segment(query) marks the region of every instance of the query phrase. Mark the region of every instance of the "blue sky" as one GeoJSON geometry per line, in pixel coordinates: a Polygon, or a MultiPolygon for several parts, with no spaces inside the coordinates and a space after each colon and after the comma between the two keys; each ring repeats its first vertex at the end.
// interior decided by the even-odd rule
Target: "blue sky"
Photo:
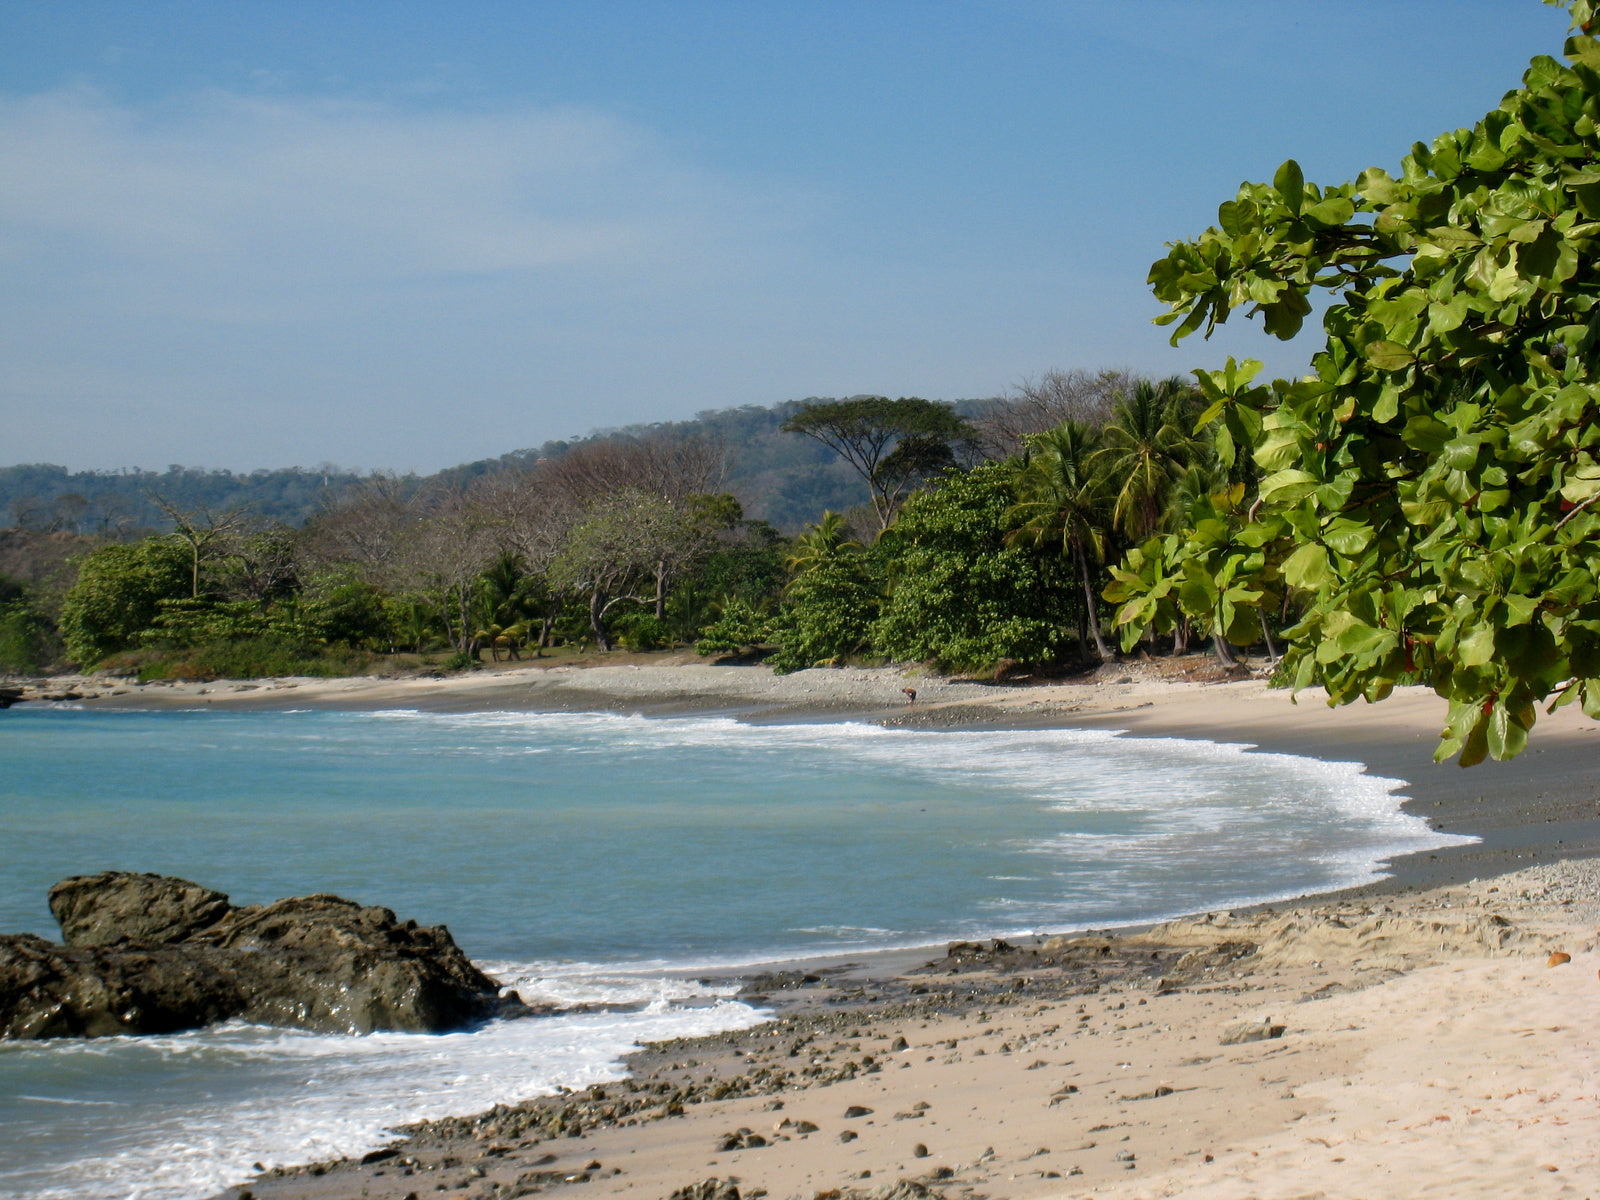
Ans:
{"type": "Polygon", "coordinates": [[[1369,165],[1394,166],[1412,142],[1475,121],[1517,82],[1531,55],[1560,52],[1566,14],[1532,0],[1222,0],[773,3],[198,3],[7,0],[0,16],[0,463],[53,461],[77,469],[187,465],[236,469],[321,463],[425,471],[611,425],[685,418],[702,409],[865,392],[950,398],[992,395],[1050,368],[1124,367],[1166,375],[1250,354],[1281,374],[1302,370],[1311,348],[1273,342],[1252,325],[1169,349],[1143,278],[1165,242],[1198,234],[1237,186],[1297,157],[1309,179],[1338,183],[1369,165]]]}

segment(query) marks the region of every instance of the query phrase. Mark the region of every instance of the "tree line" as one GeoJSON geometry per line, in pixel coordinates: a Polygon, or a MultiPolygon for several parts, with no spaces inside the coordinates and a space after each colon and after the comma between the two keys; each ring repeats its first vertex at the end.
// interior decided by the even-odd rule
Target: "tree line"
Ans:
{"type": "Polygon", "coordinates": [[[186,507],[152,492],[172,531],[127,540],[12,530],[55,570],[19,580],[0,534],[0,576],[13,575],[0,600],[0,666],[15,672],[64,661],[201,677],[351,672],[387,655],[430,655],[455,668],[576,648],[646,650],[691,644],[703,653],[769,658],[780,671],[864,658],[931,662],[973,672],[1004,664],[1075,664],[1106,659],[1104,590],[1121,550],[1174,521],[1174,513],[1225,478],[1209,440],[1191,435],[1200,393],[1174,380],[1155,382],[1115,372],[1050,373],[968,418],[951,405],[913,398],[857,397],[786,405],[783,437],[824,448],[854,478],[858,506],[825,512],[794,537],[746,514],[740,498],[725,488],[727,447],[704,432],[665,428],[580,442],[557,456],[517,462],[475,477],[420,480],[371,475],[345,487],[299,528],[237,509],[186,507]]]}

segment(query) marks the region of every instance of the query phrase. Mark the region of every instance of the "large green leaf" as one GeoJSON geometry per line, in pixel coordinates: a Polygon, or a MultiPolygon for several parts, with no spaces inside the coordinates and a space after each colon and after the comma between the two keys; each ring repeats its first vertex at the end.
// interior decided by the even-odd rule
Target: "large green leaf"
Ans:
{"type": "Polygon", "coordinates": [[[1292,215],[1298,215],[1301,211],[1304,195],[1304,179],[1302,171],[1298,163],[1291,159],[1284,162],[1279,168],[1274,177],[1274,186],[1292,215]]]}
{"type": "Polygon", "coordinates": [[[1331,576],[1330,566],[1326,550],[1318,543],[1309,543],[1300,547],[1284,561],[1282,569],[1284,577],[1291,586],[1307,590],[1314,590],[1328,581],[1331,576]]]}

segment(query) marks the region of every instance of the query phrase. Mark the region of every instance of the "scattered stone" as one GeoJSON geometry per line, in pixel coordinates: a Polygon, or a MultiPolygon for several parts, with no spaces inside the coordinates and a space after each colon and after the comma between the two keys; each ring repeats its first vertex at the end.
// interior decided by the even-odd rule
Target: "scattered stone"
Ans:
{"type": "Polygon", "coordinates": [[[839,1135],[839,1141],[842,1143],[848,1143],[858,1139],[859,1134],[849,1129],[841,1131],[839,1135]]]}
{"type": "Polygon", "coordinates": [[[725,1181],[717,1178],[710,1178],[695,1184],[687,1185],[671,1193],[667,1200],[741,1200],[740,1192],[735,1184],[730,1180],[725,1181]]]}
{"type": "Polygon", "coordinates": [[[767,1139],[744,1126],[739,1129],[719,1136],[717,1148],[721,1152],[760,1148],[768,1145],[767,1139]]]}
{"type": "Polygon", "coordinates": [[[843,1115],[845,1119],[855,1119],[874,1114],[874,1109],[859,1105],[852,1105],[847,1107],[843,1115]]]}
{"type": "Polygon", "coordinates": [[[929,1156],[930,1152],[925,1144],[919,1142],[913,1147],[912,1154],[914,1158],[925,1158],[929,1156]]]}
{"type": "Polygon", "coordinates": [[[1171,1086],[1161,1085],[1150,1091],[1132,1095],[1124,1096],[1120,1099],[1126,1102],[1146,1100],[1168,1096],[1174,1094],[1174,1090],[1171,1086]]]}
{"type": "Polygon", "coordinates": [[[1221,1045],[1234,1045],[1281,1038],[1287,1029],[1284,1024],[1275,1024],[1269,1020],[1257,1023],[1250,1022],[1235,1024],[1226,1030],[1221,1039],[1221,1045]]]}
{"type": "Polygon", "coordinates": [[[1558,950],[1551,953],[1547,961],[1547,967],[1551,968],[1565,964],[1571,961],[1571,955],[1563,951],[1558,950]]]}
{"type": "Polygon", "coordinates": [[[1255,942],[1246,940],[1228,940],[1206,949],[1198,949],[1185,954],[1170,968],[1157,984],[1157,994],[1197,982],[1257,953],[1258,947],[1255,942]]]}

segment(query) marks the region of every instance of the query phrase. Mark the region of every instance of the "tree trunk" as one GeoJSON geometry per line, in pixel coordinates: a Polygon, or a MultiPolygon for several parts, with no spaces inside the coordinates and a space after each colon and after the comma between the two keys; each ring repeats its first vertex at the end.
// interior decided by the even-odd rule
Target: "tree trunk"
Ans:
{"type": "Polygon", "coordinates": [[[608,652],[611,647],[604,631],[604,606],[602,600],[602,593],[597,589],[591,592],[589,609],[591,629],[595,637],[598,648],[604,652],[608,652]]]}
{"type": "Polygon", "coordinates": [[[1180,617],[1174,627],[1174,656],[1181,656],[1187,653],[1190,630],[1189,620],[1180,617]]]}
{"type": "Polygon", "coordinates": [[[1259,615],[1263,635],[1269,660],[1276,660],[1278,656],[1264,610],[1259,615]]]}
{"type": "Polygon", "coordinates": [[[475,653],[477,649],[475,641],[466,631],[472,627],[470,620],[471,594],[470,584],[466,583],[457,584],[456,595],[457,605],[463,644],[463,652],[475,653]]]}
{"type": "Polygon", "coordinates": [[[1097,599],[1095,595],[1086,557],[1081,543],[1074,541],[1074,549],[1080,571],[1080,576],[1084,590],[1088,625],[1094,641],[1096,649],[1102,663],[1110,662],[1113,657],[1103,638],[1097,614],[1097,599]]]}
{"type": "Polygon", "coordinates": [[[655,617],[659,621],[664,619],[665,583],[666,567],[664,560],[658,560],[656,565],[655,578],[656,585],[655,594],[655,617]]]}
{"type": "Polygon", "coordinates": [[[1237,660],[1234,656],[1227,640],[1219,633],[1214,633],[1212,638],[1215,651],[1219,660],[1224,666],[1231,667],[1238,665],[1237,660]]]}

